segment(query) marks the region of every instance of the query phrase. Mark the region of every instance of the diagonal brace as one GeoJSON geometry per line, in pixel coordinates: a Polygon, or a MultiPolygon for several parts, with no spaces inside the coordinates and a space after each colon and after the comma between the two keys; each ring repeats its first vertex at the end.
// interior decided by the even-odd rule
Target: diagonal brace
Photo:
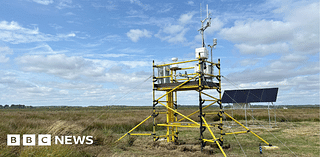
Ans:
{"type": "Polygon", "coordinates": [[[201,94],[203,94],[209,97],[218,101],[219,99],[216,98],[212,96],[201,91],[201,94]]]}
{"type": "Polygon", "coordinates": [[[178,86],[174,88],[168,92],[157,99],[154,101],[158,101],[162,98],[171,93],[177,89],[181,87],[187,83],[191,80],[196,78],[197,77],[199,76],[197,75],[193,77],[184,82],[178,86]]]}
{"type": "MultiPolygon", "coordinates": [[[[202,115],[201,117],[204,122],[206,126],[213,138],[215,142],[218,146],[221,151],[225,157],[226,157],[226,155],[221,146],[220,147],[220,142],[219,144],[218,140],[215,139],[217,139],[211,130],[208,124],[202,115]]],[[[208,141],[211,142],[213,141],[208,141]]]]}
{"type": "MultiPolygon", "coordinates": [[[[205,109],[210,106],[216,103],[218,101],[215,101],[210,104],[202,108],[203,109],[205,109]]],[[[189,117],[199,112],[201,110],[198,110],[186,116],[187,117],[189,117]]],[[[179,120],[177,121],[179,122],[183,120],[187,118],[183,118],[179,120]]]]}
{"type": "Polygon", "coordinates": [[[142,124],[150,118],[153,116],[151,115],[149,116],[144,120],[137,125],[124,135],[121,137],[116,141],[114,142],[118,142],[119,141],[127,135],[133,131],[142,124]]]}
{"type": "Polygon", "coordinates": [[[231,116],[225,112],[223,113],[238,124],[244,128],[249,132],[253,134],[253,135],[257,137],[265,143],[270,146],[272,146],[272,145],[263,139],[259,136],[253,132],[248,128],[236,120],[231,116]]]}
{"type": "Polygon", "coordinates": [[[175,110],[170,107],[167,106],[160,102],[159,103],[168,109],[178,114],[188,120],[196,124],[196,125],[200,125],[198,123],[187,117],[179,112],[175,110]]]}

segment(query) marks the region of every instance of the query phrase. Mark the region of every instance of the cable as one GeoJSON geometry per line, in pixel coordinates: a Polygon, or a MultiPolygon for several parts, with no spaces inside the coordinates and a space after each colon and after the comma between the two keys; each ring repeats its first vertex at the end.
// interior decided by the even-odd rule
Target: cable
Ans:
{"type": "MultiPolygon", "coordinates": [[[[267,130],[265,126],[261,124],[258,120],[253,117],[257,122],[271,134],[272,134],[274,138],[275,138],[281,143],[289,150],[292,152],[290,153],[293,153],[296,157],[297,155],[288,147],[279,139],[273,134],[268,130],[267,130]]],[[[232,101],[234,101],[238,104],[227,92],[226,94],[232,99],[234,100],[232,101]]],[[[250,113],[249,114],[252,116],[250,113]]]]}
{"type": "MultiPolygon", "coordinates": [[[[223,78],[227,80],[227,81],[233,85],[238,89],[240,89],[242,88],[238,86],[230,80],[223,76],[222,75],[223,78]]],[[[262,101],[262,97],[260,98],[254,94],[249,92],[249,94],[250,94],[257,98],[261,101],[262,101]]],[[[245,93],[244,91],[243,93],[245,93]]],[[[230,96],[230,98],[231,98],[231,97],[230,96]]]]}
{"type": "MultiPolygon", "coordinates": [[[[271,134],[281,143],[288,149],[292,152],[290,153],[293,153],[296,157],[297,155],[288,147],[279,139],[273,134],[263,125],[256,119],[253,117],[257,122],[271,134]]],[[[249,114],[250,114],[250,113],[249,112],[249,114]]]]}
{"type": "Polygon", "coordinates": [[[109,104],[115,104],[115,103],[120,101],[124,98],[126,97],[124,96],[128,96],[126,95],[132,92],[132,91],[137,89],[137,87],[141,85],[147,81],[151,78],[152,78],[152,75],[150,76],[142,82],[136,86],[134,87],[123,95],[120,99],[118,99],[111,103],[109,104]]]}
{"type": "MultiPolygon", "coordinates": [[[[236,136],[237,135],[233,134],[241,149],[245,156],[247,156],[240,143],[236,137],[236,136]]],[[[227,121],[225,117],[225,121],[230,128],[231,129],[231,133],[232,131],[233,133],[232,126],[230,126],[228,121],[227,121]]]]}
{"type": "MultiPolygon", "coordinates": [[[[236,87],[236,88],[240,89],[242,89],[230,80],[223,76],[222,77],[228,81],[230,83],[236,87]]],[[[279,115],[280,115],[284,118],[285,118],[286,121],[290,123],[291,123],[291,124],[293,128],[297,131],[293,124],[292,124],[293,123],[289,121],[284,115],[278,114],[279,115]]],[[[251,93],[249,93],[256,97],[259,98],[257,96],[251,93]]],[[[277,115],[277,112],[275,109],[274,112],[276,112],[277,115]]],[[[232,99],[229,95],[228,96],[232,99]]],[[[304,115],[306,114],[301,113],[304,115]]],[[[239,105],[238,102],[237,104],[239,105]]]]}
{"type": "MultiPolygon", "coordinates": [[[[149,80],[151,77],[152,79],[152,75],[150,76],[141,83],[136,86],[132,89],[130,90],[126,93],[119,99],[118,99],[113,102],[112,103],[118,102],[116,101],[118,100],[119,101],[123,99],[127,94],[136,89],[138,89],[135,87],[137,87],[149,80]]],[[[106,112],[103,113],[92,121],[93,122],[100,118],[102,115],[106,114],[106,112]]],[[[109,109],[105,110],[107,111],[111,109],[110,107],[109,109]]]]}

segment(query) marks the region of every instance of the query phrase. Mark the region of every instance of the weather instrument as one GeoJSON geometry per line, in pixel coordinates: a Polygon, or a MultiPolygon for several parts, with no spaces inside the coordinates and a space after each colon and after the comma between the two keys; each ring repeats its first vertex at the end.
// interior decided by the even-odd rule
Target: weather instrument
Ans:
{"type": "MultiPolygon", "coordinates": [[[[223,136],[238,134],[251,133],[267,145],[272,146],[270,143],[260,137],[247,127],[242,124],[226,112],[222,106],[221,69],[220,59],[215,62],[213,61],[211,52],[211,61],[208,61],[209,55],[204,40],[204,33],[207,28],[211,26],[211,17],[207,6],[207,15],[205,19],[201,20],[201,27],[199,30],[202,37],[202,47],[195,48],[195,59],[184,61],[178,61],[178,58],[172,58],[173,63],[161,64],[156,64],[153,60],[152,91],[152,111],[150,115],[140,123],[117,140],[122,140],[125,136],[142,135],[151,136],[154,141],[163,140],[177,143],[179,139],[179,128],[191,128],[198,129],[199,133],[199,142],[201,146],[201,150],[205,147],[207,143],[213,143],[217,145],[223,155],[226,156],[226,155],[223,149],[224,140],[223,136]],[[179,110],[178,94],[183,96],[183,91],[188,91],[193,93],[193,97],[189,98],[197,101],[198,109],[191,113],[186,114],[179,110]],[[243,127],[243,131],[237,132],[225,132],[223,117],[230,119],[243,127]],[[133,131],[142,124],[148,120],[152,120],[153,126],[152,131],[147,133],[134,133],[133,131]],[[211,105],[217,105],[219,109],[216,111],[208,111],[211,105]],[[157,127],[163,127],[167,130],[165,134],[160,133],[164,131],[157,131],[157,127]],[[163,115],[165,118],[165,122],[162,122],[157,119],[163,115]],[[209,131],[210,137],[204,136],[205,131],[209,131]],[[213,133],[212,129],[217,129],[218,135],[213,133]],[[215,121],[211,121],[214,119],[219,119],[215,121]]],[[[214,48],[217,44],[217,39],[213,39],[213,45],[208,47],[214,48]]]]}

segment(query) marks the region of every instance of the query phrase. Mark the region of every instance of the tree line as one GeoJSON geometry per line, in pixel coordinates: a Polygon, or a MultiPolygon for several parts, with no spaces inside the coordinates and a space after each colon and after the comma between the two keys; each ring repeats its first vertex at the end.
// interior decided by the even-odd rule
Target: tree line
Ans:
{"type": "Polygon", "coordinates": [[[30,108],[34,108],[31,106],[27,106],[19,104],[18,105],[12,104],[13,105],[9,105],[5,104],[7,105],[0,105],[0,109],[10,109],[8,108],[13,109],[19,109],[30,108]]]}

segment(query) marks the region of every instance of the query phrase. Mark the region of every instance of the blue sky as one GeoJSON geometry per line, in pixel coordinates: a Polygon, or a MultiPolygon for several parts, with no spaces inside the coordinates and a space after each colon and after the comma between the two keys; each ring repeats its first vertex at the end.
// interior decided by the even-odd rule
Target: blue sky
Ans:
{"type": "MultiPolygon", "coordinates": [[[[158,64],[171,62],[171,57],[178,57],[179,61],[194,59],[194,49],[201,46],[201,37],[198,31],[201,25],[200,20],[200,3],[202,3],[203,18],[205,14],[205,4],[209,5],[213,25],[207,29],[205,33],[206,45],[211,44],[213,38],[218,38],[218,44],[213,51],[213,60],[221,59],[222,75],[232,82],[223,79],[222,89],[234,89],[279,87],[278,99],[276,104],[282,105],[291,104],[319,104],[319,1],[269,0],[265,1],[215,0],[193,1],[172,0],[156,1],[129,0],[2,0],[0,6],[0,104],[51,105],[89,106],[94,105],[152,105],[152,93],[151,80],[144,81],[152,74],[152,59],[158,64]]],[[[179,104],[196,104],[197,97],[191,92],[186,92],[179,95],[179,104]]]]}

